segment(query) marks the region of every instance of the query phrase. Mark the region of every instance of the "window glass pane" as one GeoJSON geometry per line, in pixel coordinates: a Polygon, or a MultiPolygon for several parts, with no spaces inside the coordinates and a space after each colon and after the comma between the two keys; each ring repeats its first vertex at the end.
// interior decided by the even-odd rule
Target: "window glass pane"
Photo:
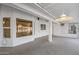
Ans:
{"type": "Polygon", "coordinates": [[[28,21],[23,19],[16,18],[16,28],[17,32],[16,33],[16,37],[19,37],[32,35],[32,21],[28,21]]]}
{"type": "Polygon", "coordinates": [[[10,38],[11,37],[10,30],[10,18],[4,17],[3,20],[3,34],[4,38],[10,38]]]}

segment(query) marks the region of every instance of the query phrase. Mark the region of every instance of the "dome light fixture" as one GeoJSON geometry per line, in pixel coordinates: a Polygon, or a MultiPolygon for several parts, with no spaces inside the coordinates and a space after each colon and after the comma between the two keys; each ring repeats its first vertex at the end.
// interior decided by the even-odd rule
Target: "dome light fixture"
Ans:
{"type": "Polygon", "coordinates": [[[73,18],[70,16],[65,15],[67,14],[62,14],[60,17],[56,18],[56,21],[59,22],[66,22],[71,20],[73,18]]]}
{"type": "Polygon", "coordinates": [[[56,17],[56,21],[62,23],[70,21],[72,18],[72,17],[65,14],[64,11],[64,9],[62,15],[57,18],[56,17]]]}

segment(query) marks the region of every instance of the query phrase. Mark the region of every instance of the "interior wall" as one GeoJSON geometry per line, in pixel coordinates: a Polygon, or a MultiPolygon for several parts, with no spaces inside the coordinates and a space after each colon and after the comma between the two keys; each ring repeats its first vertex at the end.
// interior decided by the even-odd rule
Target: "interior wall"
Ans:
{"type": "MultiPolygon", "coordinates": [[[[1,8],[2,6],[1,11],[1,17],[10,17],[11,19],[10,18],[11,22],[11,37],[12,38],[8,39],[10,43],[10,44],[7,45],[7,47],[10,46],[12,46],[10,47],[20,45],[31,41],[32,41],[36,40],[34,39],[36,38],[48,35],[49,27],[48,29],[49,25],[49,22],[45,21],[46,20],[40,19],[38,22],[37,17],[34,16],[28,13],[23,12],[14,8],[8,6],[2,5],[1,8]],[[32,22],[33,26],[33,34],[31,36],[17,37],[16,36],[16,18],[19,18],[27,20],[31,20],[33,23],[32,22]],[[46,24],[46,30],[40,30],[40,24],[46,24]],[[11,41],[10,42],[10,40],[11,40],[11,41]]],[[[1,21],[1,20],[0,19],[0,21],[1,21]]],[[[2,34],[1,33],[1,35],[2,35],[2,34]]],[[[3,39],[4,39],[4,38],[3,37],[3,39]]]]}
{"type": "MultiPolygon", "coordinates": [[[[68,37],[73,38],[77,38],[78,36],[78,34],[70,34],[68,33],[68,29],[69,25],[67,21],[64,26],[62,26],[59,24],[54,24],[54,35],[59,36],[68,37]]],[[[73,8],[73,10],[71,9],[72,12],[69,12],[68,15],[70,15],[72,18],[72,20],[68,22],[71,23],[79,23],[79,18],[77,17],[79,17],[78,13],[79,15],[77,7],[79,6],[75,7],[71,7],[73,8]]]]}
{"type": "MultiPolygon", "coordinates": [[[[11,47],[13,45],[12,42],[12,37],[11,38],[5,38],[3,37],[3,17],[10,17],[10,19],[11,19],[13,15],[13,11],[12,8],[2,5],[0,5],[1,6],[0,10],[1,8],[0,12],[1,18],[0,20],[2,25],[1,24],[2,27],[1,26],[0,28],[2,28],[1,30],[2,32],[1,36],[2,38],[0,44],[1,42],[1,47],[11,47]]],[[[12,32],[11,31],[11,36],[12,36],[12,32]]],[[[11,24],[9,25],[11,26],[11,24]]],[[[11,28],[12,27],[10,27],[10,28],[11,28]]]]}
{"type": "Polygon", "coordinates": [[[35,23],[35,38],[42,37],[40,36],[45,36],[49,34],[49,22],[42,19],[38,19],[40,20],[36,20],[35,23]],[[46,30],[41,30],[41,24],[46,24],[46,30]]]}
{"type": "MultiPolygon", "coordinates": [[[[15,19],[13,20],[16,20],[16,18],[25,19],[25,20],[29,20],[33,22],[34,22],[35,17],[34,17],[31,15],[27,13],[25,13],[16,9],[12,9],[14,10],[14,17],[15,19]]],[[[17,37],[15,38],[13,44],[14,42],[14,46],[26,43],[32,41],[34,41],[34,37],[33,36],[35,34],[30,35],[32,36],[29,36],[17,37]]],[[[35,26],[33,24],[35,23],[32,23],[33,27],[35,26]]],[[[34,30],[34,28],[32,29],[34,30]]],[[[34,33],[34,31],[32,32],[34,33]]],[[[15,31],[15,33],[16,33],[16,32],[15,31]]]]}
{"type": "Polygon", "coordinates": [[[57,36],[68,37],[73,38],[77,38],[77,34],[69,34],[68,31],[69,24],[67,23],[64,24],[64,26],[62,26],[59,24],[54,23],[54,35],[57,36]]]}
{"type": "Polygon", "coordinates": [[[3,34],[2,36],[3,32],[3,28],[2,25],[3,27],[2,22],[1,18],[2,20],[1,13],[1,4],[0,7],[0,48],[2,46],[1,43],[2,45],[3,34]]]}

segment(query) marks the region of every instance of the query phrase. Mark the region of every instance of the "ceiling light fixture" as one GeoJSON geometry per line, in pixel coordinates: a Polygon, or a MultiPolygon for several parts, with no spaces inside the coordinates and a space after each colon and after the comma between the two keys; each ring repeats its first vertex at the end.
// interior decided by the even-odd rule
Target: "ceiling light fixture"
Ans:
{"type": "Polygon", "coordinates": [[[62,23],[70,21],[72,18],[73,17],[66,15],[63,11],[63,14],[57,18],[56,17],[56,21],[62,23]]]}

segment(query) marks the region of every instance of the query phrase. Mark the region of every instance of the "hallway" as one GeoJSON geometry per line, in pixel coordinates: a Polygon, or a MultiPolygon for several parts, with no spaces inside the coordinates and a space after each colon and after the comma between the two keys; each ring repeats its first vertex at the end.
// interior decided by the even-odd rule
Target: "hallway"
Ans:
{"type": "Polygon", "coordinates": [[[53,42],[51,43],[50,44],[47,40],[48,37],[46,36],[44,37],[36,39],[34,42],[27,43],[23,45],[18,46],[13,48],[0,48],[0,54],[5,54],[18,55],[16,54],[21,55],[78,55],[79,53],[79,42],[78,44],[79,40],[77,39],[70,39],[72,38],[68,39],[70,38],[55,37],[53,38],[53,42]]]}

